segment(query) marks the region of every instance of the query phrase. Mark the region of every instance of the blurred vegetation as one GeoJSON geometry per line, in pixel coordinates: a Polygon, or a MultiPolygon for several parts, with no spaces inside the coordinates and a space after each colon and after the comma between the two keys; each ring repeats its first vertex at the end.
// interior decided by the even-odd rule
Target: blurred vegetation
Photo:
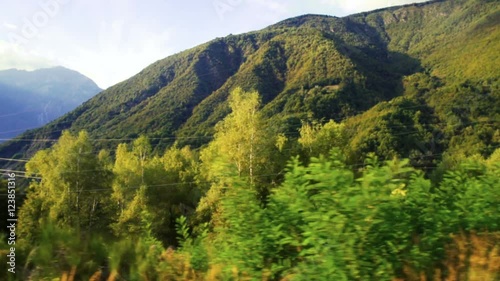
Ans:
{"type": "MultiPolygon", "coordinates": [[[[371,118],[381,126],[377,133],[361,128],[370,140],[367,146],[355,141],[351,142],[348,123],[304,121],[299,130],[299,137],[293,140],[264,126],[259,94],[237,88],[229,97],[231,113],[216,125],[214,139],[199,151],[174,145],[162,154],[153,152],[149,139],[143,135],[130,144],[118,144],[113,162],[108,151],[92,152],[92,142],[85,130],[74,136],[67,130],[52,148],[40,151],[26,164],[27,172],[40,178],[31,182],[30,191],[19,213],[16,247],[17,275],[10,275],[11,280],[38,280],[56,278],[71,280],[391,280],[431,280],[476,274],[468,280],[496,280],[500,275],[500,252],[497,247],[500,230],[500,147],[487,158],[478,153],[470,157],[456,155],[452,164],[423,154],[410,159],[400,158],[398,153],[413,146],[406,144],[416,139],[425,142],[432,129],[422,125],[419,107],[405,98],[376,107],[371,118]],[[401,151],[393,150],[386,142],[396,142],[401,151]],[[478,266],[472,257],[490,260],[478,266]],[[409,128],[401,126],[400,120],[412,121],[409,128]],[[396,134],[390,130],[398,126],[399,133],[409,129],[410,133],[396,134]],[[476,248],[463,248],[462,243],[472,243],[476,248]],[[392,158],[383,161],[377,154],[392,158]],[[351,162],[366,154],[361,162],[351,162]],[[433,165],[433,173],[428,173],[429,164],[433,165]]],[[[9,251],[4,238],[0,250],[9,251]]]]}
{"type": "Polygon", "coordinates": [[[0,156],[17,158],[34,155],[26,165],[27,173],[42,179],[31,181],[30,190],[19,214],[18,260],[22,267],[17,280],[62,278],[77,280],[437,280],[496,280],[500,278],[498,239],[500,215],[500,110],[498,1],[463,0],[432,2],[385,9],[341,18],[308,15],[290,19],[256,32],[221,38],[154,63],[137,75],[109,89],[57,121],[21,136],[26,139],[59,139],[55,144],[15,140],[0,147],[0,156]]]}

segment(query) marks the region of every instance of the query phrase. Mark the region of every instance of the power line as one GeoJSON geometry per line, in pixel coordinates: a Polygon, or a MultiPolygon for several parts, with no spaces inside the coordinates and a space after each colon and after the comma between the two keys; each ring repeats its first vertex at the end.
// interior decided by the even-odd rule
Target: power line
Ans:
{"type": "Polygon", "coordinates": [[[40,180],[43,178],[39,177],[29,176],[16,174],[16,178],[21,178],[32,179],[36,179],[40,180]]]}
{"type": "Polygon", "coordinates": [[[7,169],[1,169],[0,167],[0,172],[16,173],[26,173],[26,171],[15,170],[7,169]]]}
{"type": "MultiPolygon", "coordinates": [[[[480,121],[465,123],[460,123],[452,126],[454,127],[465,126],[482,123],[490,125],[495,125],[487,123],[495,123],[500,122],[492,120],[483,120],[485,121],[480,121]]],[[[423,132],[419,130],[413,130],[415,131],[403,132],[390,135],[393,136],[400,136],[411,135],[421,133],[423,132]]],[[[0,158],[0,160],[18,162],[24,162],[26,163],[33,160],[22,159],[8,158],[0,158]]],[[[72,153],[70,154],[75,154],[79,155],[97,153],[101,151],[101,150],[92,151],[84,152],[72,153]]],[[[446,122],[431,122],[426,124],[420,123],[418,125],[426,125],[445,124],[449,124],[446,122]]],[[[288,136],[299,136],[301,132],[296,132],[290,133],[290,132],[283,135],[288,136]]],[[[358,127],[353,127],[355,128],[350,128],[345,131],[347,133],[354,131],[358,131],[358,127]]],[[[398,126],[384,126],[384,128],[399,128],[403,126],[408,126],[406,125],[400,125],[398,126]]],[[[88,139],[91,140],[100,140],[98,139],[88,139]]],[[[415,125],[413,123],[408,125],[415,125]]],[[[94,170],[87,170],[90,171],[96,171],[94,170]]],[[[56,141],[58,140],[53,140],[56,141]]]]}
{"type": "MultiPolygon", "coordinates": [[[[197,181],[192,181],[190,182],[178,182],[161,184],[151,185],[146,185],[146,187],[167,187],[184,185],[201,184],[209,184],[215,181],[207,181],[203,182],[197,181]]],[[[446,152],[442,153],[426,154],[420,156],[414,157],[409,157],[404,159],[417,160],[423,158],[431,157],[436,156],[443,156],[446,152]]],[[[267,177],[285,175],[287,172],[283,171],[279,173],[256,175],[252,176],[257,178],[261,177],[267,177]]],[[[83,192],[110,192],[114,190],[110,187],[111,188],[99,189],[91,189],[83,190],[83,192]]],[[[357,163],[346,165],[343,167],[352,169],[354,168],[365,167],[366,163],[357,163]]],[[[419,167],[415,168],[417,170],[422,169],[426,169],[428,170],[437,168],[435,167],[430,167],[426,166],[424,167],[419,167]]],[[[142,186],[135,186],[133,187],[126,187],[120,189],[138,189],[142,186]]],[[[42,179],[41,177],[27,177],[25,178],[42,179]]],[[[500,144],[496,146],[492,146],[492,148],[500,148],[500,144]]],[[[251,176],[241,176],[238,178],[248,178],[251,176]]],[[[221,176],[231,176],[234,174],[227,174],[221,176]]],[[[104,170],[94,170],[97,171],[113,171],[111,170],[104,170]]],[[[5,194],[0,194],[1,195],[5,194]]]]}
{"type": "Polygon", "coordinates": [[[31,127],[20,129],[12,130],[8,131],[4,131],[0,132],[0,135],[12,133],[21,131],[22,132],[34,129],[39,128],[39,126],[35,127],[31,127]]]}
{"type": "Polygon", "coordinates": [[[1,118],[7,117],[14,116],[26,113],[32,112],[36,112],[39,110],[26,110],[22,111],[19,111],[15,113],[6,114],[4,115],[0,115],[0,119],[1,118]]]}
{"type": "Polygon", "coordinates": [[[29,160],[20,159],[8,158],[0,158],[0,160],[12,161],[17,162],[29,162],[29,160]]]}

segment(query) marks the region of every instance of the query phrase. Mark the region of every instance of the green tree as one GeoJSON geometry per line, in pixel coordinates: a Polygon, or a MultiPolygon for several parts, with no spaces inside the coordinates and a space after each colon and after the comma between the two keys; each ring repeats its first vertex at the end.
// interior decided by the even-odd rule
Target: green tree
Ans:
{"type": "Polygon", "coordinates": [[[156,173],[156,179],[151,181],[155,183],[148,188],[148,202],[153,219],[152,229],[159,239],[170,245],[177,245],[176,232],[175,228],[177,219],[181,216],[189,217],[193,214],[200,197],[200,193],[195,178],[197,174],[199,165],[196,153],[188,147],[180,148],[174,146],[166,150],[162,157],[158,157],[155,165],[148,169],[148,177],[151,179],[156,173]]]}
{"type": "Polygon", "coordinates": [[[236,88],[229,97],[229,102],[232,112],[222,121],[216,125],[214,139],[201,153],[200,157],[202,162],[201,171],[203,179],[212,183],[205,196],[197,209],[203,212],[207,210],[214,211],[223,189],[233,181],[228,174],[234,169],[238,177],[247,179],[251,187],[259,191],[260,196],[265,196],[267,190],[264,179],[256,176],[265,174],[271,165],[270,159],[271,150],[276,150],[276,136],[267,131],[261,113],[259,112],[260,102],[259,94],[255,92],[245,92],[240,88],[236,88]]]}
{"type": "Polygon", "coordinates": [[[330,151],[333,147],[344,149],[347,145],[348,141],[344,126],[343,124],[339,124],[332,120],[324,124],[322,124],[315,121],[311,123],[303,123],[303,124],[299,131],[300,135],[298,142],[302,147],[303,152],[306,156],[305,158],[307,161],[311,157],[317,157],[320,155],[328,155],[330,151]]]}
{"type": "Polygon", "coordinates": [[[99,158],[93,151],[93,144],[84,130],[75,136],[66,130],[53,148],[40,151],[27,163],[26,168],[27,173],[41,177],[41,180],[32,181],[30,185],[31,190],[26,203],[20,213],[20,220],[25,222],[35,230],[39,227],[38,223],[45,218],[62,225],[71,227],[80,232],[93,233],[100,232],[107,228],[110,216],[108,207],[111,190],[110,186],[112,177],[111,171],[106,168],[106,163],[99,158]]]}
{"type": "Polygon", "coordinates": [[[151,162],[151,146],[147,137],[141,136],[133,142],[130,151],[127,144],[119,144],[116,151],[116,158],[113,170],[115,177],[113,183],[113,192],[112,197],[118,206],[118,213],[117,221],[112,225],[116,235],[120,236],[126,233],[133,235],[145,231],[144,227],[149,222],[144,222],[140,215],[148,209],[147,203],[146,192],[148,184],[149,184],[146,171],[151,162]]]}
{"type": "Polygon", "coordinates": [[[193,212],[199,197],[194,179],[198,169],[197,159],[195,153],[187,147],[180,149],[174,146],[166,150],[165,154],[161,157],[152,154],[150,141],[143,136],[133,142],[131,149],[125,144],[120,144],[117,149],[115,164],[113,170],[115,174],[115,179],[113,185],[113,199],[120,205],[117,219],[113,226],[116,236],[131,235],[136,236],[148,233],[167,244],[176,244],[175,229],[175,220],[182,215],[186,216],[193,212]]]}

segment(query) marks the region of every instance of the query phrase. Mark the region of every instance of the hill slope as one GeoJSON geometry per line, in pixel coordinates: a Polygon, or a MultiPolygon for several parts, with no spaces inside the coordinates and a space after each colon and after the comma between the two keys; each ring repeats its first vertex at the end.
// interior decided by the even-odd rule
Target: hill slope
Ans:
{"type": "MultiPolygon", "coordinates": [[[[142,134],[149,135],[160,150],[174,142],[198,146],[208,142],[213,132],[213,125],[228,113],[227,96],[231,89],[239,85],[245,90],[257,89],[262,96],[264,111],[270,122],[286,133],[293,135],[303,119],[332,119],[346,122],[352,130],[350,135],[355,152],[352,159],[361,159],[361,153],[375,150],[383,156],[399,155],[407,157],[417,154],[439,156],[449,149],[460,150],[467,154],[480,153],[488,156],[500,143],[500,94],[499,87],[500,59],[497,51],[500,47],[500,5],[497,1],[479,0],[460,0],[456,1],[439,1],[389,8],[341,18],[327,16],[307,15],[286,20],[259,31],[220,38],[156,62],[133,77],[102,92],[73,111],[41,128],[27,132],[15,140],[0,147],[0,158],[29,157],[33,152],[51,143],[33,139],[57,139],[63,130],[88,130],[93,139],[132,139],[142,134]]],[[[98,147],[114,147],[114,142],[97,142],[98,147]]],[[[427,165],[435,159],[428,159],[421,165],[427,165]]]]}
{"type": "Polygon", "coordinates": [[[0,139],[9,139],[19,134],[28,129],[40,127],[74,109],[82,103],[101,91],[93,81],[77,72],[61,67],[53,67],[55,68],[40,69],[33,71],[26,71],[13,69],[0,71],[0,112],[2,112],[2,122],[0,126],[0,139]]]}

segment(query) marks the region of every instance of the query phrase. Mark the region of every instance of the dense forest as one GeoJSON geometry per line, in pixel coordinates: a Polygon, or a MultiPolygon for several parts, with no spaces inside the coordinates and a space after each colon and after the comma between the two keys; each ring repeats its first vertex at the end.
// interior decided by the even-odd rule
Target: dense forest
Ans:
{"type": "MultiPolygon", "coordinates": [[[[310,15],[289,19],[259,31],[220,38],[154,63],[134,77],[108,89],[61,118],[0,145],[0,172],[11,171],[19,175],[16,253],[16,274],[6,275],[7,280],[314,280],[500,280],[500,77],[500,5],[498,1],[478,0],[432,1],[431,2],[384,9],[342,18],[310,15]]],[[[7,272],[9,246],[3,237],[0,243],[0,270],[7,272]]],[[[6,195],[8,182],[2,180],[0,193],[6,195]]]]}
{"type": "Polygon", "coordinates": [[[444,278],[461,281],[476,275],[477,280],[496,280],[500,275],[497,243],[500,226],[500,148],[487,158],[479,156],[459,158],[452,164],[442,164],[431,172],[411,167],[411,159],[380,160],[375,153],[368,154],[363,162],[353,163],[345,125],[331,121],[325,124],[304,122],[296,139],[270,130],[260,110],[260,95],[236,88],[229,97],[231,113],[216,125],[214,139],[205,147],[198,150],[174,145],[161,154],[153,153],[149,138],[141,136],[130,144],[117,145],[113,161],[108,150],[95,151],[92,139],[84,130],[76,135],[66,131],[52,148],[40,151],[26,164],[27,173],[40,179],[32,181],[28,195],[19,214],[17,249],[19,268],[17,278],[35,280],[60,277],[66,280],[388,280],[395,278],[406,280],[444,278]],[[484,261],[470,261],[471,255],[484,261]],[[473,239],[482,241],[479,245],[472,244],[473,239]],[[468,257],[460,257],[463,251],[468,257]]]}

